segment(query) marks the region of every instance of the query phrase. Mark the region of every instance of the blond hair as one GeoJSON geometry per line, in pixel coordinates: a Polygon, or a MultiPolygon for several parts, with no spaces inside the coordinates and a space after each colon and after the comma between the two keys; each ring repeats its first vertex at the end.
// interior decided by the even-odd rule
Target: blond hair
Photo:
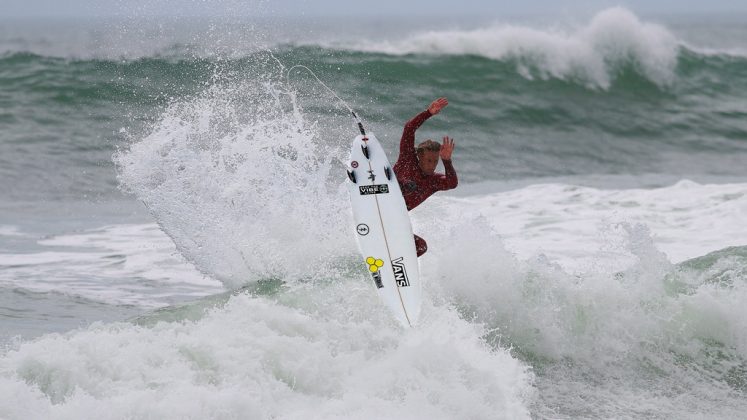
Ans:
{"type": "Polygon", "coordinates": [[[416,150],[417,154],[421,154],[427,151],[434,152],[440,152],[441,148],[441,144],[438,143],[430,139],[424,141],[417,145],[416,150]]]}

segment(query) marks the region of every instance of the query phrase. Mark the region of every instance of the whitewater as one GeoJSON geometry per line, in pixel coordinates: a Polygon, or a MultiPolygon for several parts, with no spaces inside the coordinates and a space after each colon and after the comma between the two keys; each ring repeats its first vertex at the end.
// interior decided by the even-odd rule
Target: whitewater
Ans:
{"type": "Polygon", "coordinates": [[[118,38],[95,31],[54,41],[54,31],[0,37],[0,93],[15,100],[0,117],[2,128],[0,231],[0,418],[434,419],[609,418],[741,418],[747,409],[747,238],[746,123],[747,61],[730,25],[687,34],[676,23],[654,22],[614,7],[573,24],[490,23],[443,30],[417,29],[372,40],[368,34],[342,39],[318,27],[306,37],[298,27],[275,33],[260,25],[241,31],[239,22],[198,35],[200,28],[123,31],[118,38]],[[306,63],[353,105],[395,160],[401,125],[440,93],[450,96],[450,107],[418,131],[418,140],[450,133],[457,141],[454,159],[461,186],[452,192],[437,194],[411,213],[414,230],[429,241],[429,251],[420,260],[425,300],[419,326],[403,330],[380,303],[355,246],[343,167],[356,125],[316,82],[289,67],[306,63]]]}

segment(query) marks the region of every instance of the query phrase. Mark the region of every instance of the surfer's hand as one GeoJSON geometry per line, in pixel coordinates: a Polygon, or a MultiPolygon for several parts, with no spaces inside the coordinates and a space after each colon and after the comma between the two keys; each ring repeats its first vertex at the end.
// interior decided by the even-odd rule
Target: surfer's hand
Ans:
{"type": "Polygon", "coordinates": [[[448,105],[448,101],[446,97],[441,97],[432,102],[428,108],[428,110],[431,115],[435,115],[441,111],[442,109],[448,105]]]}
{"type": "Polygon", "coordinates": [[[452,153],[454,148],[454,140],[444,135],[443,140],[439,154],[442,160],[451,160],[452,153]]]}

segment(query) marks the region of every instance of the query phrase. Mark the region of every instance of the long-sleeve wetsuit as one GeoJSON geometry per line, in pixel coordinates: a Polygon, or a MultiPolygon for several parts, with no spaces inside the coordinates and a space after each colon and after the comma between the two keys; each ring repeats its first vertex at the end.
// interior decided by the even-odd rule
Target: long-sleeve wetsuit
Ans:
{"type": "MultiPolygon", "coordinates": [[[[428,110],[422,112],[409,121],[405,125],[400,143],[400,151],[398,159],[393,168],[398,180],[408,210],[412,210],[436,192],[455,188],[459,182],[451,160],[442,160],[445,170],[445,174],[436,173],[426,174],[420,168],[415,147],[415,132],[426,120],[432,116],[428,110]]],[[[425,253],[427,246],[424,240],[415,235],[416,248],[419,256],[425,253]]]]}

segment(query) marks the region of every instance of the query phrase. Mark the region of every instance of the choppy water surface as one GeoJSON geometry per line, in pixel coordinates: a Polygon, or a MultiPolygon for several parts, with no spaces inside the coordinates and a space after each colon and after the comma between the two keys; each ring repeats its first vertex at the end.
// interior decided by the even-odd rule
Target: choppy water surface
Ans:
{"type": "Polygon", "coordinates": [[[166,22],[8,22],[0,30],[0,338],[0,418],[139,418],[740,418],[747,409],[747,271],[746,229],[747,49],[744,26],[738,17],[692,21],[643,18],[615,7],[578,21],[464,21],[436,31],[425,22],[405,28],[396,22],[350,25],[343,38],[325,22],[166,22]],[[343,167],[355,127],[343,108],[305,72],[288,68],[305,64],[349,102],[395,157],[402,124],[437,96],[449,96],[450,106],[418,131],[419,138],[455,137],[459,189],[436,196],[412,213],[414,228],[431,246],[420,262],[426,295],[421,326],[404,332],[380,305],[362,266],[351,234],[343,167]]]}

